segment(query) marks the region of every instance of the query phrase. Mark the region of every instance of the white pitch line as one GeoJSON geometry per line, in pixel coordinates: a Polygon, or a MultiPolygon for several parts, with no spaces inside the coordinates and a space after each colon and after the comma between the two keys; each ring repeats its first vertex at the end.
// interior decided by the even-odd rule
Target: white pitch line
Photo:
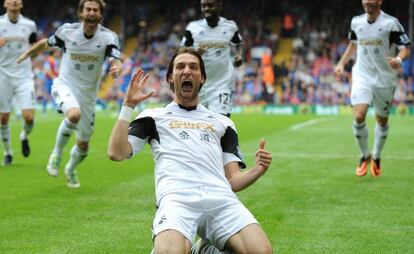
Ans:
{"type": "Polygon", "coordinates": [[[306,127],[317,124],[318,123],[327,120],[322,118],[316,118],[318,119],[313,119],[300,123],[294,125],[289,128],[291,130],[298,130],[303,128],[306,127]]]}

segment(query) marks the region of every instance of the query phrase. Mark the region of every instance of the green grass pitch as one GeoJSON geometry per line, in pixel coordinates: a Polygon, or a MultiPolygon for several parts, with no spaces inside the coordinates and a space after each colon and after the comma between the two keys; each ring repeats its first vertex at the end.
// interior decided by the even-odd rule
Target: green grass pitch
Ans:
{"type": "MultiPolygon", "coordinates": [[[[413,132],[414,118],[409,116],[391,116],[389,136],[382,158],[383,174],[378,180],[368,176],[358,179],[353,173],[359,157],[352,134],[350,117],[233,115],[238,130],[241,147],[249,166],[253,166],[255,150],[261,137],[267,140],[266,148],[273,152],[273,164],[265,176],[249,188],[239,193],[240,198],[262,224],[277,253],[414,253],[414,136],[413,132]]],[[[92,138],[89,156],[77,169],[82,187],[76,190],[67,188],[62,172],[57,178],[48,177],[45,167],[54,142],[56,130],[61,118],[54,114],[44,115],[37,113],[35,129],[30,137],[32,153],[28,159],[21,157],[18,137],[22,123],[12,120],[12,141],[14,149],[14,164],[9,167],[0,166],[0,253],[98,253],[149,253],[152,247],[151,234],[151,225],[155,210],[152,156],[148,148],[131,160],[118,163],[109,161],[106,156],[108,138],[115,119],[104,113],[98,114],[95,133],[92,138]]],[[[372,147],[374,122],[372,116],[368,122],[370,130],[370,146],[372,147]]],[[[73,138],[66,148],[63,163],[67,161],[67,155],[73,143],[73,138]]]]}

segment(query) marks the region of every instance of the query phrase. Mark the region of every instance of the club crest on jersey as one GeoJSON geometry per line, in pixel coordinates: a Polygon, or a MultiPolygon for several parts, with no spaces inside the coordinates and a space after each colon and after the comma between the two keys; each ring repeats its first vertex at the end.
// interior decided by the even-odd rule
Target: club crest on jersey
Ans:
{"type": "Polygon", "coordinates": [[[187,139],[189,139],[189,134],[187,132],[183,131],[180,133],[179,132],[179,137],[184,140],[187,139]]]}

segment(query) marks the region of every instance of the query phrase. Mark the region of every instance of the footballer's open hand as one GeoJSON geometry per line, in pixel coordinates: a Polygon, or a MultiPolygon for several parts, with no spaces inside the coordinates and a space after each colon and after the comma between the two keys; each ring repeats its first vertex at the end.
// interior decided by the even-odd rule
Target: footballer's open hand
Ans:
{"type": "Polygon", "coordinates": [[[138,104],[152,96],[154,94],[154,90],[148,93],[145,92],[145,83],[149,76],[148,74],[145,74],[143,70],[139,68],[134,74],[132,79],[129,84],[128,87],[124,100],[123,104],[133,108],[138,104]]]}
{"type": "Polygon", "coordinates": [[[266,143],[264,139],[261,139],[259,143],[259,148],[256,153],[256,166],[261,172],[263,174],[266,172],[270,165],[272,160],[272,156],[270,152],[265,149],[265,145],[266,143]]]}

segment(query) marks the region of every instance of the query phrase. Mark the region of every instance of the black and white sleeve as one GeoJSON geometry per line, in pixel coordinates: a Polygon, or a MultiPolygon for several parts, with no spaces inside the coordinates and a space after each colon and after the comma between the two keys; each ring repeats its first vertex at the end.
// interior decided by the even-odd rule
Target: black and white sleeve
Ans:
{"type": "Polygon", "coordinates": [[[128,133],[128,140],[131,145],[132,149],[132,155],[139,153],[147,142],[149,143],[152,139],[156,139],[159,143],[159,137],[157,132],[155,123],[152,117],[146,116],[147,117],[138,118],[131,122],[128,133]]]}
{"type": "Polygon", "coordinates": [[[403,26],[397,21],[399,20],[395,20],[394,25],[390,33],[390,39],[389,37],[390,43],[390,45],[393,44],[397,45],[399,48],[403,47],[407,47],[411,44],[408,36],[405,32],[403,26]]]}
{"type": "Polygon", "coordinates": [[[182,45],[183,46],[190,47],[194,45],[194,40],[192,34],[190,30],[185,30],[184,36],[181,43],[182,45]]]}
{"type": "Polygon", "coordinates": [[[246,163],[245,165],[244,159],[239,146],[237,132],[232,127],[228,126],[226,129],[225,134],[222,136],[221,141],[221,145],[223,152],[223,165],[225,165],[230,162],[238,162],[241,168],[246,168],[246,163]]]}

